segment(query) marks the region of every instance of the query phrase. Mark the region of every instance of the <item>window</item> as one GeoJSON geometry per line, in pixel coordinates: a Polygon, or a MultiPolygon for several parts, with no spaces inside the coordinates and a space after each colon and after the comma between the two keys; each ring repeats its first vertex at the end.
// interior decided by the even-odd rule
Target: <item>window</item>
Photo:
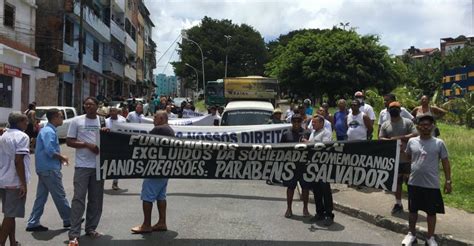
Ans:
{"type": "Polygon", "coordinates": [[[4,8],[4,26],[8,26],[9,27],[14,28],[15,18],[15,7],[11,5],[5,3],[4,8]]]}
{"type": "Polygon", "coordinates": [[[73,46],[74,38],[74,23],[68,19],[66,19],[65,24],[65,30],[64,39],[65,43],[71,46],[73,46]]]}
{"type": "Polygon", "coordinates": [[[0,75],[0,107],[11,108],[12,106],[13,84],[12,86],[12,84],[13,78],[8,76],[0,75]]]}
{"type": "Polygon", "coordinates": [[[66,119],[69,119],[74,117],[75,115],[73,110],[71,109],[66,109],[66,119]]]}
{"type": "Polygon", "coordinates": [[[460,75],[461,79],[462,80],[466,80],[467,78],[467,74],[462,74],[460,75]]]}
{"type": "Polygon", "coordinates": [[[95,39],[93,42],[93,57],[94,61],[99,62],[99,44],[95,39]]]}

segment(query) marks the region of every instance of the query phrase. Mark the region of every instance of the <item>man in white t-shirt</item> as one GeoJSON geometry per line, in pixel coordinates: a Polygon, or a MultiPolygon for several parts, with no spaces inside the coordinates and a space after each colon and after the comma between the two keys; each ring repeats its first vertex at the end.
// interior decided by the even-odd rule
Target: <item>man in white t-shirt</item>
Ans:
{"type": "Polygon", "coordinates": [[[211,106],[209,109],[211,116],[212,123],[214,126],[218,126],[220,125],[221,115],[220,117],[217,113],[217,107],[215,106],[211,106]]]}
{"type": "MultiPolygon", "coordinates": [[[[373,127],[376,117],[375,113],[372,106],[366,103],[365,102],[365,96],[363,92],[359,91],[357,91],[354,95],[355,100],[359,101],[360,104],[359,111],[362,112],[369,117],[372,127],[373,127]]],[[[367,139],[370,140],[372,139],[372,133],[367,135],[367,139]]],[[[351,113],[351,110],[353,109],[349,109],[349,113],[351,113]]]]}
{"type": "Polygon", "coordinates": [[[98,101],[93,97],[89,97],[84,100],[84,107],[86,114],[77,117],[72,120],[70,124],[67,136],[67,145],[76,149],[75,160],[74,185],[74,193],[71,205],[71,227],[69,233],[70,244],[74,245],[79,237],[81,230],[82,219],[86,206],[86,194],[88,198],[85,228],[85,233],[95,239],[102,235],[96,231],[102,213],[104,184],[104,180],[96,181],[96,157],[99,153],[99,149],[97,145],[97,138],[101,127],[105,127],[105,125],[97,114],[98,101]]]}
{"type": "MultiPolygon", "coordinates": [[[[110,117],[105,120],[106,128],[111,129],[115,123],[125,123],[127,119],[119,114],[119,109],[115,107],[111,107],[109,111],[109,113],[110,117]]],[[[118,179],[114,179],[113,181],[112,188],[114,190],[118,190],[120,189],[118,185],[118,179]]]]}
{"type": "Polygon", "coordinates": [[[130,112],[127,117],[127,122],[134,123],[143,123],[145,118],[144,114],[143,113],[143,104],[139,102],[136,106],[135,111],[130,112]]]}
{"type": "Polygon", "coordinates": [[[15,218],[23,218],[25,213],[25,207],[27,191],[27,184],[30,178],[30,171],[29,166],[30,162],[29,153],[29,148],[30,140],[28,136],[24,131],[27,129],[28,123],[27,117],[19,112],[14,112],[9,114],[8,121],[10,127],[0,138],[0,196],[2,203],[2,210],[4,217],[0,231],[0,245],[5,245],[7,239],[9,236],[10,245],[17,245],[15,235],[15,218]]]}
{"type": "MultiPolygon", "coordinates": [[[[319,107],[318,111],[317,109],[317,114],[323,116],[324,118],[324,128],[328,130],[330,132],[332,132],[332,125],[330,121],[325,118],[327,117],[325,109],[323,107],[319,107]]],[[[312,118],[307,127],[308,130],[312,130],[313,128],[313,124],[312,120],[313,120],[312,118]]]]}
{"type": "Polygon", "coordinates": [[[170,119],[177,119],[178,117],[177,115],[172,112],[172,105],[167,105],[166,108],[166,112],[169,120],[170,119]]]}

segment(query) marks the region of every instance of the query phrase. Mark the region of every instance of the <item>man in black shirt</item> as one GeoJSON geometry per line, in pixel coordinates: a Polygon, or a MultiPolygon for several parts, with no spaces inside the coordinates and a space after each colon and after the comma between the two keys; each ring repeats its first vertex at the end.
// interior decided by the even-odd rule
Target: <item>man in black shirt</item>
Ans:
{"type": "MultiPolygon", "coordinates": [[[[137,226],[131,229],[132,233],[142,234],[143,233],[149,233],[153,231],[167,231],[166,218],[166,191],[168,182],[168,178],[150,178],[143,180],[141,195],[141,199],[143,202],[143,208],[144,220],[142,226],[137,226]],[[157,201],[157,205],[159,214],[159,220],[155,225],[151,226],[151,215],[154,201],[157,201]]],[[[169,136],[174,137],[175,135],[173,129],[168,124],[168,117],[166,111],[160,110],[154,114],[154,123],[155,127],[149,133],[164,136],[169,136]]]]}
{"type": "MultiPolygon", "coordinates": [[[[301,172],[295,172],[295,175],[293,179],[289,181],[284,181],[283,185],[287,187],[287,209],[285,213],[285,217],[288,218],[292,217],[292,204],[294,193],[296,187],[298,182],[299,182],[302,189],[303,211],[303,216],[310,216],[309,210],[308,210],[309,190],[311,186],[310,184],[304,181],[303,177],[301,172]]],[[[288,131],[283,134],[281,139],[281,143],[294,143],[301,142],[305,135],[305,131],[302,127],[302,123],[303,119],[300,114],[294,114],[291,119],[292,127],[291,131],[288,131]]]]}

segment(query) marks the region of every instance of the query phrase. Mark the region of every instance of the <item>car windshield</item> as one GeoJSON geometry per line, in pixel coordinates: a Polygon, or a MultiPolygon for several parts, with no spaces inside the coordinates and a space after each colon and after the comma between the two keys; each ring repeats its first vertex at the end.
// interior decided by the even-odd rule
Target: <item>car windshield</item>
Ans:
{"type": "Polygon", "coordinates": [[[43,120],[47,120],[46,115],[47,109],[36,109],[35,112],[35,117],[38,119],[43,120]]]}
{"type": "Polygon", "coordinates": [[[230,126],[237,125],[256,125],[267,124],[273,112],[261,110],[237,110],[233,111],[224,112],[221,123],[221,125],[226,125],[230,126]]]}

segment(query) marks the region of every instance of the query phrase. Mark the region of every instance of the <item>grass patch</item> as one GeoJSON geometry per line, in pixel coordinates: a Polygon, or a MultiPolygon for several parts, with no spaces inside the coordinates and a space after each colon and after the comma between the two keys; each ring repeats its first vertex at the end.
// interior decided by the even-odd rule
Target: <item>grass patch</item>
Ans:
{"type": "MultiPolygon", "coordinates": [[[[474,150],[474,130],[463,126],[451,125],[443,123],[437,123],[441,133],[440,138],[444,140],[448,149],[451,166],[453,193],[448,195],[443,194],[443,197],[445,204],[452,207],[461,208],[469,212],[474,212],[474,155],[472,151],[474,150]]],[[[442,184],[444,184],[444,175],[442,175],[442,184]]],[[[444,174],[442,171],[442,166],[440,172],[444,174]]]]}

